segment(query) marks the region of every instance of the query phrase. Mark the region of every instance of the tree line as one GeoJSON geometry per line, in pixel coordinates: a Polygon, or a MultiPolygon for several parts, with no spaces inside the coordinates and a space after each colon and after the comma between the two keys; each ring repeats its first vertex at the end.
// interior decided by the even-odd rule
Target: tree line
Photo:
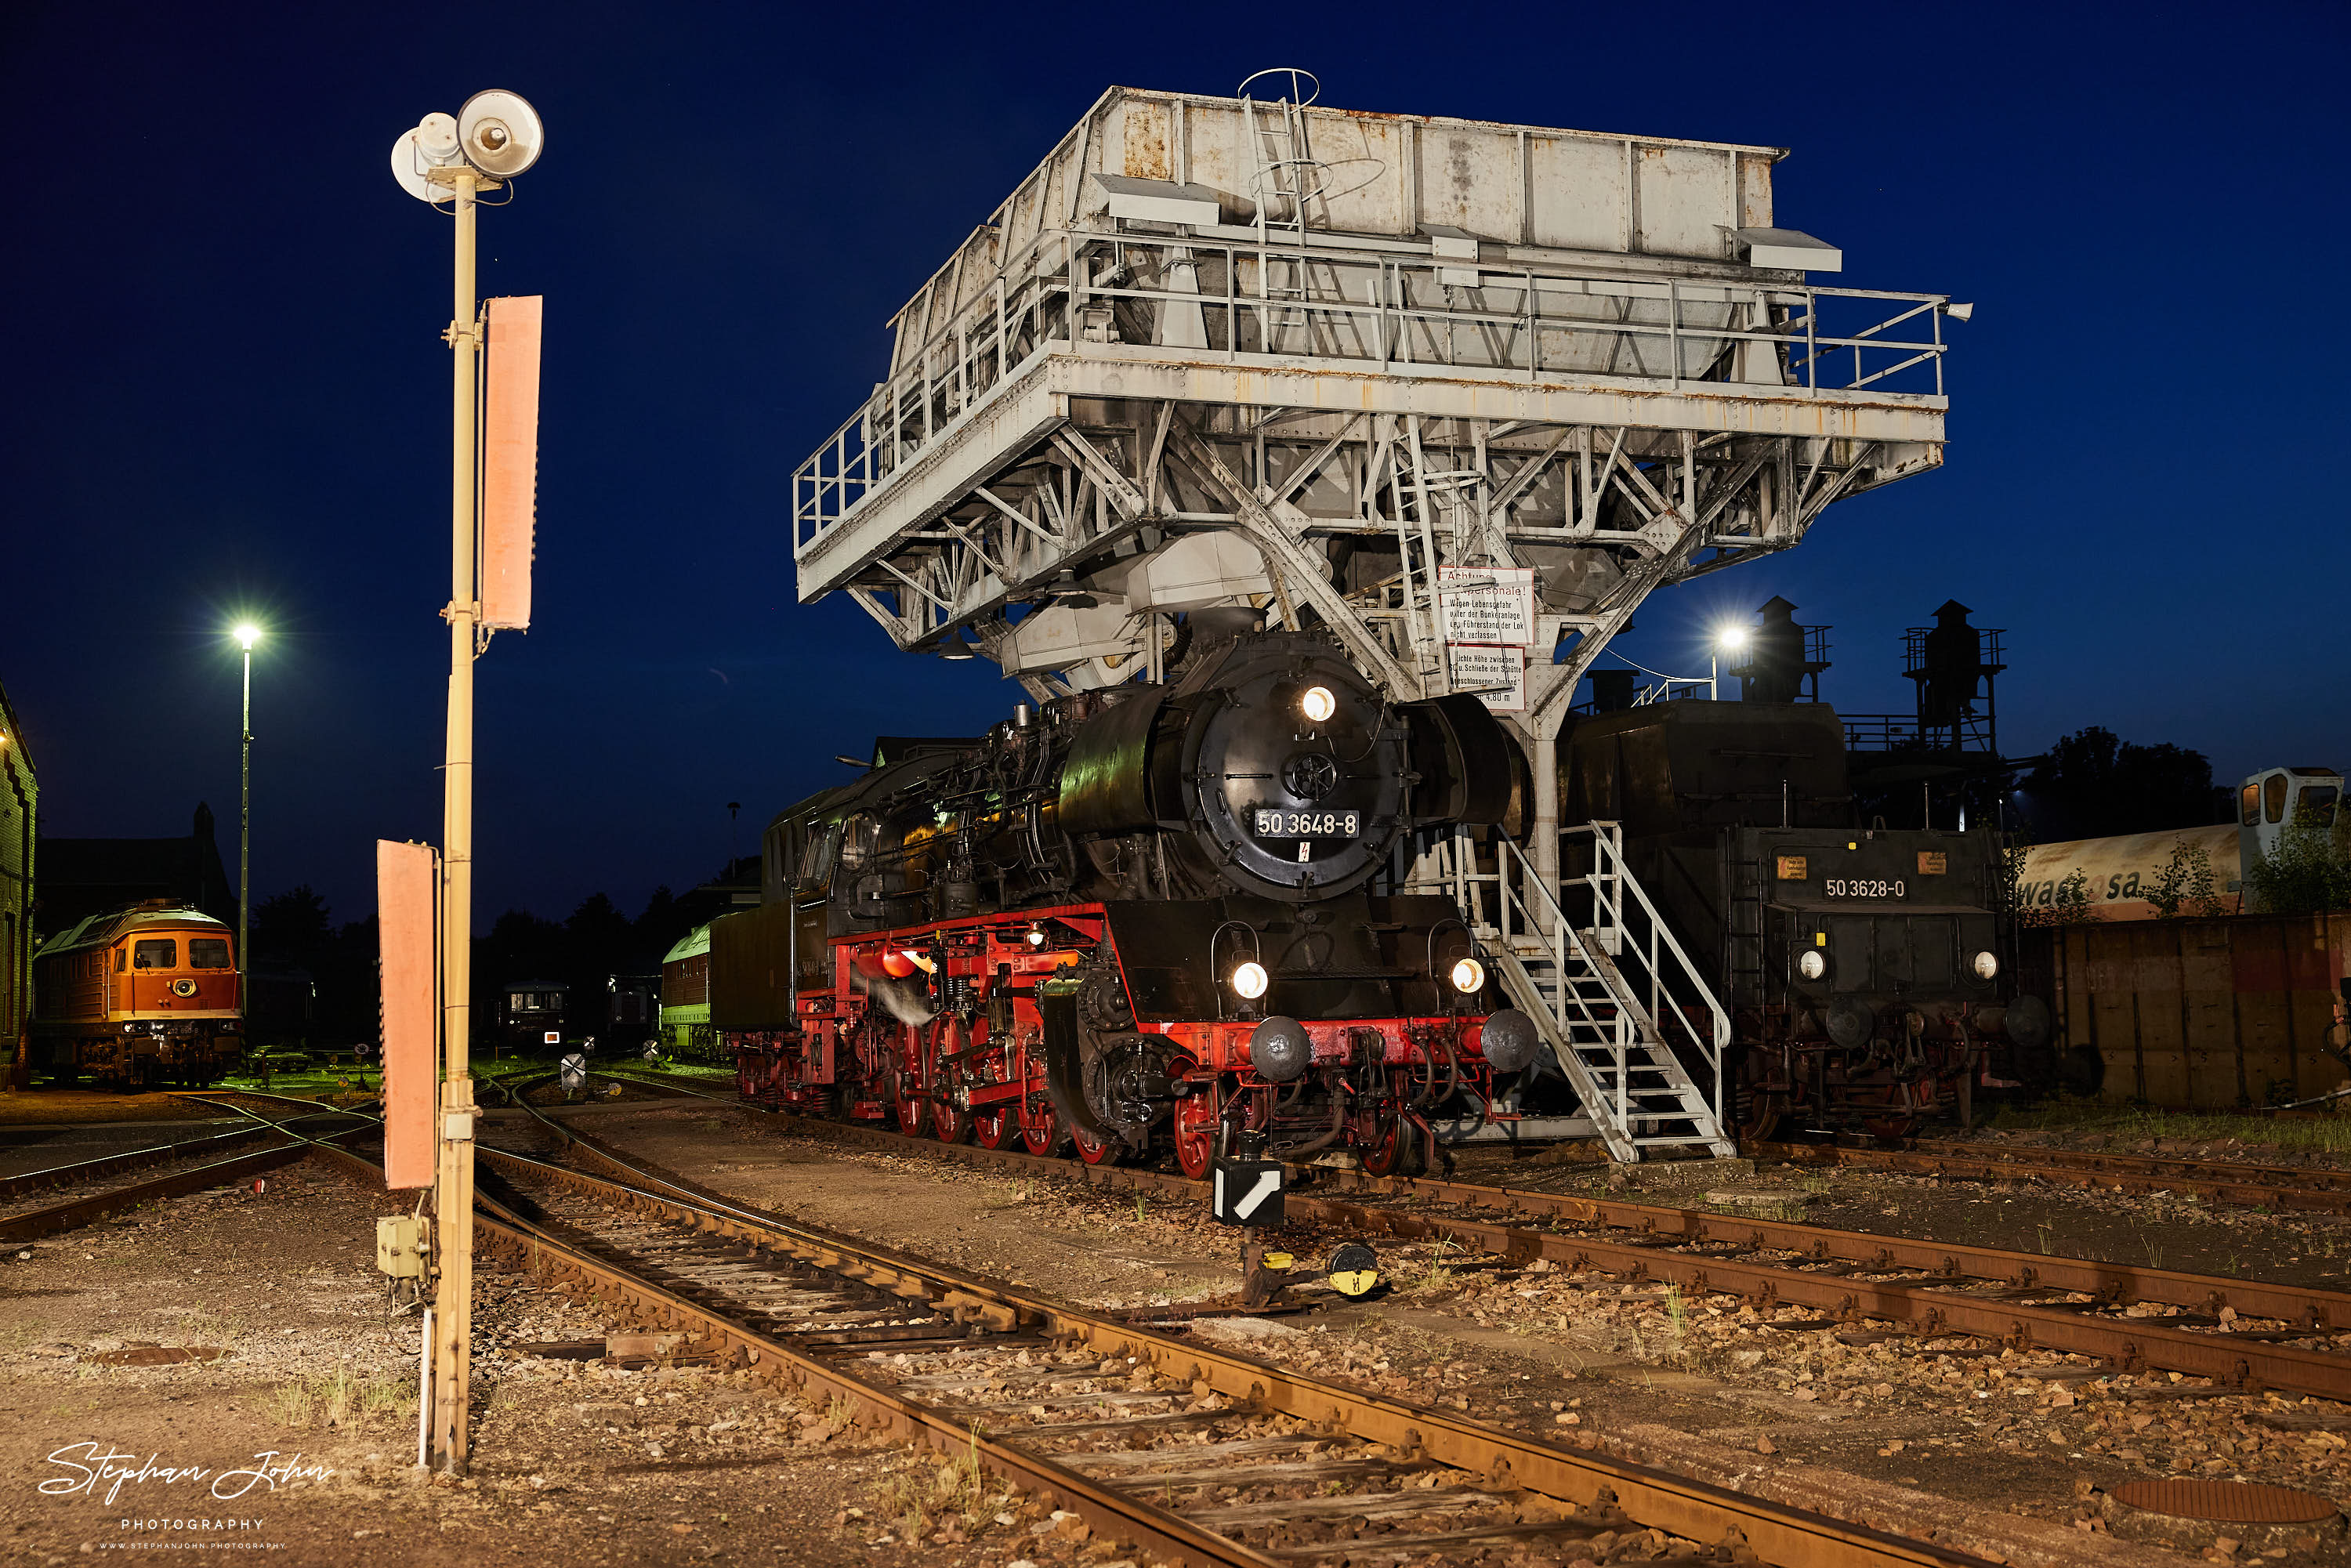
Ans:
{"type": "MultiPolygon", "coordinates": [[[[575,998],[601,998],[611,976],[658,975],[663,956],[684,936],[726,907],[726,895],[708,884],[680,894],[660,885],[633,917],[601,891],[586,897],[563,919],[550,919],[522,909],[508,909],[473,940],[473,1006],[483,1029],[495,1019],[500,988],[521,980],[564,984],[575,998]]],[[[290,971],[301,971],[315,990],[308,1035],[314,1045],[342,1046],[379,1037],[378,922],[374,915],[339,923],[326,901],[306,883],[255,904],[251,937],[257,1003],[266,1007],[273,984],[282,989],[301,983],[290,971]]],[[[745,860],[720,875],[719,883],[758,875],[757,860],[745,860]]]]}

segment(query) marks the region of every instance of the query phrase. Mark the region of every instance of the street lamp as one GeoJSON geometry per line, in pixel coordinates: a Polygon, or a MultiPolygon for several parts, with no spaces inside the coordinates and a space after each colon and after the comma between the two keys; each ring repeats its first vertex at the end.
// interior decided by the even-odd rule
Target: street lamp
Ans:
{"type": "Polygon", "coordinates": [[[260,628],[249,622],[239,622],[231,632],[243,653],[243,691],[241,729],[241,812],[238,930],[236,946],[239,982],[237,1005],[246,1015],[248,1045],[250,1017],[249,994],[250,850],[250,760],[253,734],[250,725],[252,651],[263,634],[260,628]]]}
{"type": "Polygon", "coordinates": [[[1719,631],[1710,648],[1709,700],[1719,700],[1719,664],[1722,653],[1735,654],[1744,650],[1748,642],[1748,630],[1732,624],[1719,631]]]}

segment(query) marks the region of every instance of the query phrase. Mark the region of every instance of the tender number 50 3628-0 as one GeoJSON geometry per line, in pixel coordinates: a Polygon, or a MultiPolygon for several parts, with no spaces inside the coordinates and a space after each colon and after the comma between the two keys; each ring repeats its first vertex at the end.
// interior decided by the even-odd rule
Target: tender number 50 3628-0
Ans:
{"type": "Polygon", "coordinates": [[[1831,897],[1882,898],[1899,898],[1905,895],[1905,883],[1899,879],[1892,881],[1824,878],[1823,889],[1825,895],[1831,897]]]}

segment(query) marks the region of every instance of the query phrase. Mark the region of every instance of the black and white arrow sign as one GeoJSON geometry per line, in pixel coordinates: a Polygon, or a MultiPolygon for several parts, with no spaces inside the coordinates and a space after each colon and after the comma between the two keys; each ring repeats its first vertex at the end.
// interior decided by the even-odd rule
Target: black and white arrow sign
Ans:
{"type": "Polygon", "coordinates": [[[1221,1223],[1256,1228],[1280,1228],[1284,1222],[1284,1173],[1278,1162],[1218,1160],[1212,1172],[1212,1216],[1221,1223]]]}

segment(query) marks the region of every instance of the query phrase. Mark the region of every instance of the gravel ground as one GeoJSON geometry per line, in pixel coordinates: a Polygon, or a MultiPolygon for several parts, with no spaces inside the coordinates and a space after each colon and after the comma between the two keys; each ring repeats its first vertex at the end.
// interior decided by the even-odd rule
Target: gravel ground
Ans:
{"type": "Polygon", "coordinates": [[[513,1344],[593,1337],[624,1327],[511,1274],[478,1274],[475,1467],[462,1484],[415,1470],[417,1321],[392,1312],[373,1261],[373,1218],[404,1206],[314,1164],[275,1174],[266,1190],[204,1193],[5,1254],[0,1273],[0,1561],[56,1566],[102,1551],[232,1547],[284,1551],[276,1561],[359,1565],[522,1561],[590,1564],[735,1562],[988,1568],[1026,1562],[1039,1568],[1140,1567],[1134,1555],[1027,1498],[941,1476],[938,1458],[859,1434],[821,1411],[733,1375],[684,1367],[641,1373],[504,1354],[513,1344]],[[92,1479],[107,1456],[139,1478],[92,1479]]]}
{"type": "Polygon", "coordinates": [[[1839,1228],[2236,1278],[2351,1291],[2351,1218],[2209,1203],[2188,1195],[2143,1195],[2026,1182],[1991,1184],[1855,1169],[1768,1165],[1749,1176],[1716,1178],[1687,1185],[1652,1184],[1656,1172],[1626,1184],[1576,1151],[1559,1150],[1519,1160],[1483,1151],[1460,1160],[1456,1178],[1549,1192],[1780,1217],[1839,1228]],[[1708,1195],[1728,1191],[1751,1201],[1746,1204],[1710,1203],[1708,1195]]]}
{"type": "MultiPolygon", "coordinates": [[[[0,1263],[0,1557],[52,1564],[89,1551],[207,1541],[274,1543],[308,1562],[362,1564],[538,1555],[566,1563],[756,1561],[941,1564],[943,1568],[1111,1568],[1135,1556],[1025,1500],[975,1489],[932,1456],[872,1442],[819,1410],[725,1375],[684,1368],[645,1374],[510,1354],[515,1346],[625,1328],[510,1275],[481,1278],[475,1471],[464,1485],[426,1483],[413,1469],[415,1320],[391,1312],[372,1260],[372,1218],[401,1206],[317,1166],[275,1175],[266,1189],[202,1194],[8,1254],[0,1263]],[[164,1466],[204,1466],[208,1481],[129,1480],[113,1500],[70,1490],[84,1442],[164,1466]],[[274,1467],[235,1497],[207,1495],[225,1474],[274,1467]],[[192,1530],[186,1521],[259,1520],[250,1530],[192,1530]],[[226,1353],[165,1363],[168,1351],[226,1353]],[[182,1521],[150,1533],[124,1523],[182,1521]]],[[[1936,1521],[1947,1543],[2000,1550],[2016,1563],[2157,1563],[2171,1554],[2108,1538],[2103,1492],[2126,1478],[2238,1475],[2351,1499],[2351,1408],[2210,1391],[1955,1342],[1936,1348],[1769,1322],[1800,1316],[1536,1268],[1510,1273],[1426,1246],[1383,1249],[1390,1287],[1379,1300],[1306,1316],[1208,1321],[1196,1330],[1283,1364],[1868,1521],[1936,1521]]],[[[1097,1306],[1138,1311],[1230,1291],[1236,1242],[1189,1204],[1139,1200],[781,1134],[773,1121],[730,1110],[666,1104],[597,1114],[597,1133],[747,1201],[1097,1306]]],[[[1926,1198],[2009,1210],[1991,1195],[1879,1176],[1905,1223],[1939,1224],[1926,1198]]],[[[1284,1239],[1311,1266],[1347,1238],[1295,1228],[1284,1239]]],[[[1657,1551],[1636,1535],[1608,1556],[1621,1562],[1657,1551]]],[[[2232,1228],[2198,1213],[2175,1221],[2220,1235],[2232,1228]]],[[[2205,1558],[2246,1563],[2262,1549],[2250,1542],[2205,1558]]],[[[1976,1223],[2014,1231],[2028,1221],[2004,1213],[1976,1223]]]]}
{"type": "MultiPolygon", "coordinates": [[[[2184,1474],[2273,1482],[2351,1500],[2351,1406],[2219,1392],[2165,1375],[2111,1376],[2083,1358],[1985,1349],[1970,1341],[1916,1342],[1768,1323],[1807,1317],[1792,1308],[1767,1314],[1726,1298],[1694,1303],[1673,1291],[1537,1268],[1506,1272],[1426,1245],[1380,1249],[1392,1288],[1378,1301],[1306,1317],[1205,1322],[1196,1329],[1280,1362],[1520,1428],[1658,1462],[1851,1518],[1950,1519],[1946,1540],[2002,1549],[2022,1563],[2070,1531],[2089,1550],[2108,1532],[2104,1493],[2126,1480],[2184,1474]]],[[[1110,1310],[1138,1310],[1229,1292],[1236,1277],[1233,1238],[1189,1205],[1137,1199],[788,1134],[750,1114],[673,1111],[599,1124],[598,1134],[748,1202],[1110,1310]]],[[[1294,1226],[1283,1239],[1310,1265],[1349,1238],[1294,1226]]],[[[2116,1542],[2114,1562],[2148,1561],[2145,1547],[2116,1542]]],[[[1951,1202],[2000,1203],[1953,1190],[1951,1202]]]]}

